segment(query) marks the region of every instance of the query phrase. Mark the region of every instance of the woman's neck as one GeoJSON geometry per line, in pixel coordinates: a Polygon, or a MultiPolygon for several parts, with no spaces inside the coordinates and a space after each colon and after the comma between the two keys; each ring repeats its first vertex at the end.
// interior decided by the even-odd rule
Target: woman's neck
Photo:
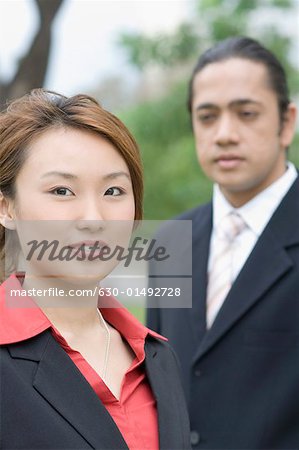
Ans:
{"type": "Polygon", "coordinates": [[[29,276],[25,275],[23,287],[47,316],[53,325],[59,329],[76,330],[81,330],[89,327],[94,324],[98,323],[98,315],[97,311],[98,299],[98,291],[99,287],[97,283],[93,281],[89,283],[85,282],[82,288],[82,283],[71,283],[60,278],[46,278],[35,276],[29,276]]]}

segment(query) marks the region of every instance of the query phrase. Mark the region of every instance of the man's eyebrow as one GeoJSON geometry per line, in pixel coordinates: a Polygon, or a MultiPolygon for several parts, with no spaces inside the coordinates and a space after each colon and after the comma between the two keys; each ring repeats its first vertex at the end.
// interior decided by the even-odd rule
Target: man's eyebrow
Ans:
{"type": "MultiPolygon", "coordinates": [[[[78,176],[71,173],[56,171],[51,171],[42,175],[42,179],[47,177],[54,176],[58,176],[62,178],[69,179],[78,179],[78,176]]],[[[129,179],[130,181],[130,176],[127,172],[123,171],[116,171],[118,172],[113,172],[106,174],[102,177],[105,180],[110,180],[115,179],[119,177],[125,177],[129,179]]]]}
{"type": "Polygon", "coordinates": [[[219,106],[215,104],[211,103],[210,103],[206,102],[208,103],[203,103],[199,104],[196,108],[196,112],[197,111],[204,109],[219,109],[219,106]]]}
{"type": "MultiPolygon", "coordinates": [[[[253,105],[261,105],[261,101],[260,103],[259,101],[247,98],[240,98],[242,99],[238,99],[231,101],[228,105],[229,107],[233,107],[237,106],[248,105],[252,104],[253,105]]],[[[196,108],[196,112],[197,111],[204,109],[220,109],[219,105],[209,102],[205,102],[207,103],[203,103],[199,104],[196,108]]]]}
{"type": "Polygon", "coordinates": [[[228,106],[240,106],[249,104],[256,105],[262,105],[262,103],[257,100],[255,100],[248,98],[245,98],[241,99],[234,100],[228,104],[230,105],[228,106]]]}

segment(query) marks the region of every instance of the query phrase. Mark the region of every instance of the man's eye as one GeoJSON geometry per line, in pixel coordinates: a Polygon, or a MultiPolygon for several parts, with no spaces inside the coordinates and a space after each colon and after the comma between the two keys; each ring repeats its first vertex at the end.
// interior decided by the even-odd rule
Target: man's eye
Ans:
{"type": "Polygon", "coordinates": [[[73,194],[73,193],[70,189],[63,187],[57,187],[50,191],[52,193],[57,196],[72,196],[73,194]]]}
{"type": "Polygon", "coordinates": [[[106,190],[104,195],[113,196],[119,196],[123,194],[124,192],[121,188],[117,187],[110,187],[110,188],[106,190]]]}
{"type": "Polygon", "coordinates": [[[246,119],[250,119],[254,118],[259,114],[255,111],[250,111],[244,110],[246,111],[241,111],[240,114],[241,117],[246,119]]]}
{"type": "Polygon", "coordinates": [[[202,114],[198,116],[200,122],[204,123],[208,123],[213,121],[214,119],[215,121],[216,116],[215,114],[209,113],[210,114],[206,113],[208,114],[202,114]]]}

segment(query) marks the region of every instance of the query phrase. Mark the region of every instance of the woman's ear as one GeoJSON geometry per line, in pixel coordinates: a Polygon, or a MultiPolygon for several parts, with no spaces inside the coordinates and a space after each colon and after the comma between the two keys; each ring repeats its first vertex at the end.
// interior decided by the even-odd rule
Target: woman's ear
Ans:
{"type": "Polygon", "coordinates": [[[0,224],[6,228],[10,230],[14,230],[16,229],[13,210],[13,204],[12,200],[8,199],[3,195],[1,191],[0,192],[0,224]]]}

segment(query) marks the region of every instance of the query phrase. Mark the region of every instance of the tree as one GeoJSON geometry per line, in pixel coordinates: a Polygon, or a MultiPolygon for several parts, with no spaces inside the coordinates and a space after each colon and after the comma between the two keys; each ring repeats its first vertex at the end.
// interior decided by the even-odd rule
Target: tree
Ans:
{"type": "Polygon", "coordinates": [[[188,23],[182,23],[174,34],[166,35],[160,35],[152,37],[145,36],[141,34],[123,33],[120,37],[119,43],[127,50],[131,64],[139,69],[142,69],[147,66],[154,63],[164,66],[172,66],[187,60],[195,53],[198,48],[198,36],[192,24],[188,23]]]}
{"type": "Polygon", "coordinates": [[[43,84],[47,69],[51,45],[51,26],[56,15],[60,7],[64,0],[34,0],[35,4],[38,9],[40,19],[39,28],[26,55],[21,59],[15,75],[9,82],[0,82],[0,102],[2,107],[8,99],[18,97],[24,94],[34,88],[42,86],[43,84]]]}
{"type": "Polygon", "coordinates": [[[154,65],[175,69],[183,64],[193,65],[201,52],[218,41],[230,36],[245,35],[258,39],[274,52],[282,62],[287,71],[291,89],[296,94],[299,90],[299,84],[298,69],[290,59],[290,51],[292,47],[292,39],[279,28],[276,17],[288,19],[292,15],[297,15],[297,0],[269,0],[262,2],[255,0],[196,0],[195,5],[195,18],[192,22],[182,24],[173,34],[161,34],[154,36],[146,36],[141,34],[127,33],[122,34],[119,41],[121,46],[126,49],[129,60],[137,69],[142,70],[154,65]],[[261,16],[267,17],[267,21],[260,26],[256,23],[261,16]]]}

